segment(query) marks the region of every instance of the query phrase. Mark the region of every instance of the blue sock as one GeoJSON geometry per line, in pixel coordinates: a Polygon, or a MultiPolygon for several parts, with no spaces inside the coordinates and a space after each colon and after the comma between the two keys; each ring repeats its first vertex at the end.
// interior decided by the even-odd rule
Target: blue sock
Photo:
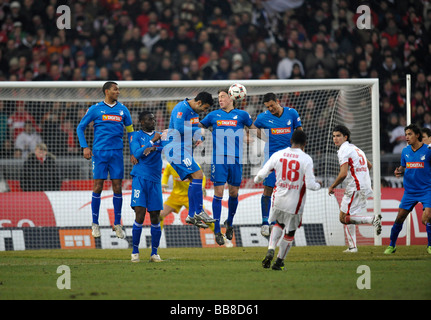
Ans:
{"type": "Polygon", "coordinates": [[[100,205],[101,201],[101,194],[95,193],[93,191],[92,196],[91,206],[92,210],[92,217],[93,223],[98,224],[99,224],[98,220],[99,216],[100,205]]]}
{"type": "Polygon", "coordinates": [[[202,212],[203,208],[203,202],[202,183],[202,179],[193,179],[189,186],[188,192],[189,202],[189,214],[191,217],[195,216],[190,214],[190,201],[193,205],[194,213],[199,214],[202,212]]]}
{"type": "Polygon", "coordinates": [[[234,214],[235,216],[238,205],[238,197],[229,197],[228,202],[228,218],[227,220],[229,225],[232,226],[233,222],[234,214]]]}
{"type": "Polygon", "coordinates": [[[271,196],[268,196],[262,195],[261,199],[261,203],[262,221],[262,225],[268,225],[269,214],[270,210],[271,200],[271,196]]]}
{"type": "Polygon", "coordinates": [[[213,218],[217,220],[214,223],[214,234],[219,233],[221,232],[220,223],[221,214],[222,204],[222,197],[220,197],[214,196],[212,204],[213,218]]]}
{"type": "Polygon", "coordinates": [[[196,209],[195,211],[194,197],[192,196],[193,192],[192,183],[190,183],[188,188],[188,192],[189,210],[188,214],[190,217],[194,217],[195,213],[196,209]]]}
{"type": "Polygon", "coordinates": [[[426,225],[426,228],[428,240],[428,246],[431,246],[431,224],[429,221],[426,225]]]}
{"type": "Polygon", "coordinates": [[[133,248],[132,253],[134,254],[139,253],[139,246],[142,230],[142,224],[139,224],[135,221],[132,228],[132,240],[133,248]]]}
{"type": "Polygon", "coordinates": [[[403,224],[394,223],[391,229],[390,240],[390,246],[395,247],[398,236],[401,230],[402,230],[403,224]]]}
{"type": "Polygon", "coordinates": [[[155,254],[157,254],[157,252],[160,242],[161,235],[162,233],[160,225],[160,223],[156,225],[152,224],[151,225],[150,229],[151,235],[151,248],[152,248],[151,252],[151,256],[155,254]]]}
{"type": "Polygon", "coordinates": [[[114,220],[114,225],[121,224],[121,219],[122,205],[123,201],[122,194],[118,194],[114,193],[113,196],[113,202],[115,219],[114,220]]]}

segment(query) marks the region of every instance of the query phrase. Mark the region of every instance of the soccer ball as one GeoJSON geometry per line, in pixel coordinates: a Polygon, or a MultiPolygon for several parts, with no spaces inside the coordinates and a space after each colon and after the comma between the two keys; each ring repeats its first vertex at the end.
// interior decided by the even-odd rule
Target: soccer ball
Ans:
{"type": "Polygon", "coordinates": [[[229,88],[228,93],[229,97],[233,100],[236,101],[240,101],[244,100],[247,94],[246,88],[243,85],[239,84],[234,84],[229,88]]]}

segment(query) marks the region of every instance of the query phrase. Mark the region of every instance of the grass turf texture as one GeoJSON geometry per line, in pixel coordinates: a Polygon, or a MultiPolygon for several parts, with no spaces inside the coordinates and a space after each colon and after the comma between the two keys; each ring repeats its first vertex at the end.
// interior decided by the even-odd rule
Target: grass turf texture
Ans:
{"type": "Polygon", "coordinates": [[[431,292],[431,255],[427,254],[425,246],[399,247],[396,253],[388,256],[383,254],[384,247],[361,247],[356,254],[343,253],[344,247],[293,247],[285,260],[286,268],[283,272],[262,268],[261,263],[267,249],[262,247],[234,248],[176,248],[159,250],[164,263],[148,263],[149,249],[141,250],[141,263],[130,263],[130,250],[45,250],[0,252],[0,300],[31,299],[86,299],[208,300],[334,299],[429,299],[431,292]],[[59,265],[67,265],[71,272],[71,289],[58,290],[57,279],[62,275],[56,272],[59,265]],[[371,289],[357,289],[357,279],[363,275],[356,272],[360,265],[369,266],[371,274],[371,289]]]}

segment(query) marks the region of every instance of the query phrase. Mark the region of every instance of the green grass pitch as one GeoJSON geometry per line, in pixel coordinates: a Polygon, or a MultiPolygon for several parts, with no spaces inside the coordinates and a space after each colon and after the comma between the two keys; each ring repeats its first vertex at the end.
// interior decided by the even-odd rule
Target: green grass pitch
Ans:
{"type": "Polygon", "coordinates": [[[389,256],[383,255],[384,247],[364,246],[355,254],[343,253],[344,247],[329,247],[313,246],[309,247],[293,247],[285,260],[286,268],[283,272],[262,268],[261,263],[267,249],[262,247],[208,248],[181,248],[159,249],[159,253],[165,261],[161,263],[148,263],[149,249],[141,250],[141,263],[130,263],[130,250],[55,250],[13,251],[0,252],[0,300],[32,299],[53,300],[99,299],[190,300],[235,300],[338,299],[372,299],[387,300],[402,299],[427,300],[431,295],[431,255],[427,254],[425,246],[400,246],[395,254],[389,256]],[[70,268],[70,289],[59,289],[56,282],[63,273],[57,273],[57,268],[63,264],[70,268]],[[369,288],[359,289],[357,285],[365,274],[357,268],[364,265],[369,267],[369,288]]]}

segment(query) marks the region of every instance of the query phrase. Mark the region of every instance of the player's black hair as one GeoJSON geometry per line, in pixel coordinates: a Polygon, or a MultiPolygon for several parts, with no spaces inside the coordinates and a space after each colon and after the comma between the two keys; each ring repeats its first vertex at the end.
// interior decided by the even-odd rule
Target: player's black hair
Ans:
{"type": "Polygon", "coordinates": [[[420,128],[416,125],[415,124],[411,124],[407,126],[406,126],[404,131],[407,132],[405,131],[409,130],[413,131],[415,135],[419,135],[418,138],[419,141],[422,142],[422,132],[420,128]]]}
{"type": "Polygon", "coordinates": [[[277,100],[277,96],[273,93],[266,93],[263,98],[263,101],[261,102],[265,103],[271,101],[272,101],[276,102],[277,100]]]}
{"type": "Polygon", "coordinates": [[[342,133],[343,136],[347,136],[347,140],[350,144],[351,142],[350,137],[351,139],[351,133],[349,129],[346,126],[342,125],[336,125],[332,131],[333,132],[338,132],[342,133]]]}
{"type": "Polygon", "coordinates": [[[422,133],[423,133],[427,134],[428,137],[431,137],[431,129],[426,127],[424,127],[421,129],[422,133]]]}
{"type": "Polygon", "coordinates": [[[102,88],[103,93],[105,96],[105,91],[110,89],[113,85],[118,85],[117,83],[112,81],[109,81],[105,83],[102,88]]]}
{"type": "Polygon", "coordinates": [[[203,92],[198,93],[194,100],[197,101],[201,101],[203,105],[204,104],[209,104],[210,108],[214,103],[214,101],[211,94],[207,92],[203,91],[203,92]]]}
{"type": "Polygon", "coordinates": [[[295,130],[292,135],[291,140],[292,145],[294,144],[302,146],[305,146],[307,141],[307,137],[306,133],[302,130],[295,130]]]}
{"type": "Polygon", "coordinates": [[[148,110],[145,110],[141,112],[140,113],[138,117],[140,123],[143,119],[144,121],[145,116],[150,115],[148,114],[152,114],[154,113],[148,110]]]}

